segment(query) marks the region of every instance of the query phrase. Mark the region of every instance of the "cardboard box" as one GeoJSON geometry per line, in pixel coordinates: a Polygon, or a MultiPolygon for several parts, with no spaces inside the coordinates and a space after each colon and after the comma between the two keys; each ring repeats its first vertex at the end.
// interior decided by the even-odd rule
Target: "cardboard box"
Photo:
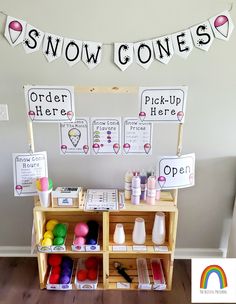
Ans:
{"type": "Polygon", "coordinates": [[[54,208],[59,207],[67,207],[71,208],[75,207],[79,207],[79,203],[81,202],[82,198],[82,194],[83,192],[81,187],[57,187],[52,193],[52,205],[54,208]]]}

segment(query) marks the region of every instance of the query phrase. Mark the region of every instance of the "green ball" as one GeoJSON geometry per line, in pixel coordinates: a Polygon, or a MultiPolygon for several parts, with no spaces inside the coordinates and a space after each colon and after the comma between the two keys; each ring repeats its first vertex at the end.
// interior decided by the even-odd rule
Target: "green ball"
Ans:
{"type": "Polygon", "coordinates": [[[64,243],[64,238],[62,237],[56,237],[53,241],[53,245],[63,245],[64,243]]]}
{"type": "Polygon", "coordinates": [[[65,237],[67,232],[67,228],[66,228],[65,224],[60,223],[56,225],[53,230],[53,235],[56,237],[60,237],[64,238],[65,237]]]}

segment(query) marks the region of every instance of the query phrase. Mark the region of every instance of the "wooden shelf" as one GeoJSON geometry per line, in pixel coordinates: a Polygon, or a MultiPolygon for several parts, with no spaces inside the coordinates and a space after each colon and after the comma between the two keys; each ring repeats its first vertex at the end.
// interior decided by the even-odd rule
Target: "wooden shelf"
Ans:
{"type": "MultiPolygon", "coordinates": [[[[149,205],[144,201],[140,201],[140,205],[133,205],[130,200],[126,200],[125,203],[125,207],[126,208],[115,211],[123,212],[127,211],[131,212],[146,211],[144,212],[163,211],[175,211],[177,208],[175,201],[175,200],[172,193],[168,191],[161,191],[161,195],[160,200],[156,201],[154,205],[149,205]]],[[[36,198],[35,196],[35,209],[39,211],[50,212],[58,212],[62,213],[64,212],[66,213],[71,211],[77,213],[81,212],[85,212],[84,209],[84,194],[82,200],[79,204],[79,207],[75,207],[71,208],[67,207],[52,207],[46,208],[41,206],[37,196],[36,198]]],[[[88,212],[98,212],[96,211],[85,211],[88,212]]]]}
{"type": "MultiPolygon", "coordinates": [[[[46,222],[51,219],[57,219],[59,222],[68,224],[68,232],[66,240],[66,251],[62,252],[38,253],[40,288],[45,288],[48,274],[47,256],[52,253],[56,253],[72,257],[74,260],[93,255],[99,257],[101,264],[101,270],[97,289],[113,289],[117,290],[117,282],[123,283],[124,280],[116,271],[112,265],[114,261],[119,261],[124,265],[133,277],[133,281],[129,289],[123,288],[126,290],[138,290],[138,279],[136,267],[136,261],[137,257],[142,257],[147,259],[159,257],[163,262],[163,268],[167,284],[166,290],[170,290],[172,281],[174,252],[175,246],[178,211],[176,204],[176,196],[171,192],[161,192],[161,197],[160,201],[156,201],[155,205],[148,205],[143,201],[138,205],[132,205],[130,201],[125,201],[125,209],[110,212],[94,211],[84,211],[83,199],[79,204],[79,208],[67,208],[56,207],[44,208],[40,206],[38,199],[35,200],[34,215],[34,223],[36,234],[36,241],[37,245],[42,239],[45,231],[46,222]],[[72,251],[71,246],[73,242],[75,224],[82,221],[85,222],[89,220],[96,220],[99,224],[99,239],[100,251],[72,251]],[[161,211],[165,213],[166,233],[165,243],[162,245],[168,247],[168,251],[155,251],[155,245],[152,241],[152,230],[156,211],[161,211]],[[145,220],[146,234],[145,251],[133,250],[132,233],[136,217],[141,217],[145,220]],[[124,227],[126,239],[125,243],[126,251],[113,251],[112,246],[117,246],[113,241],[113,236],[115,229],[116,223],[122,223],[124,227]]],[[[73,284],[73,289],[77,288],[73,284]]],[[[151,272],[149,272],[150,276],[151,279],[151,272]]]]}

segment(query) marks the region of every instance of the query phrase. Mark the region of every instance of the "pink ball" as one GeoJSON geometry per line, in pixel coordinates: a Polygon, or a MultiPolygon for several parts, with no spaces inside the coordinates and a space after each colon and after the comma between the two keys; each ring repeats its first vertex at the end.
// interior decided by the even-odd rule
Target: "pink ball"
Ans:
{"type": "Polygon", "coordinates": [[[74,245],[76,246],[80,246],[85,245],[86,241],[87,240],[83,237],[79,236],[80,237],[76,237],[74,241],[74,245]]]}
{"type": "Polygon", "coordinates": [[[89,231],[89,228],[87,224],[83,222],[79,222],[81,223],[77,223],[74,230],[74,234],[77,236],[81,236],[83,237],[87,235],[89,231]]]}

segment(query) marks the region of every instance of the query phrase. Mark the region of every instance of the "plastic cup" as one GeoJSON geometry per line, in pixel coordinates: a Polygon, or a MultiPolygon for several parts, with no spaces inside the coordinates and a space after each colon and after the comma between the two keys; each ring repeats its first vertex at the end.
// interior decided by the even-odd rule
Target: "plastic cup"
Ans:
{"type": "Polygon", "coordinates": [[[42,207],[49,207],[50,205],[50,194],[52,191],[53,190],[43,191],[39,191],[38,189],[38,192],[40,203],[42,207]]]}

